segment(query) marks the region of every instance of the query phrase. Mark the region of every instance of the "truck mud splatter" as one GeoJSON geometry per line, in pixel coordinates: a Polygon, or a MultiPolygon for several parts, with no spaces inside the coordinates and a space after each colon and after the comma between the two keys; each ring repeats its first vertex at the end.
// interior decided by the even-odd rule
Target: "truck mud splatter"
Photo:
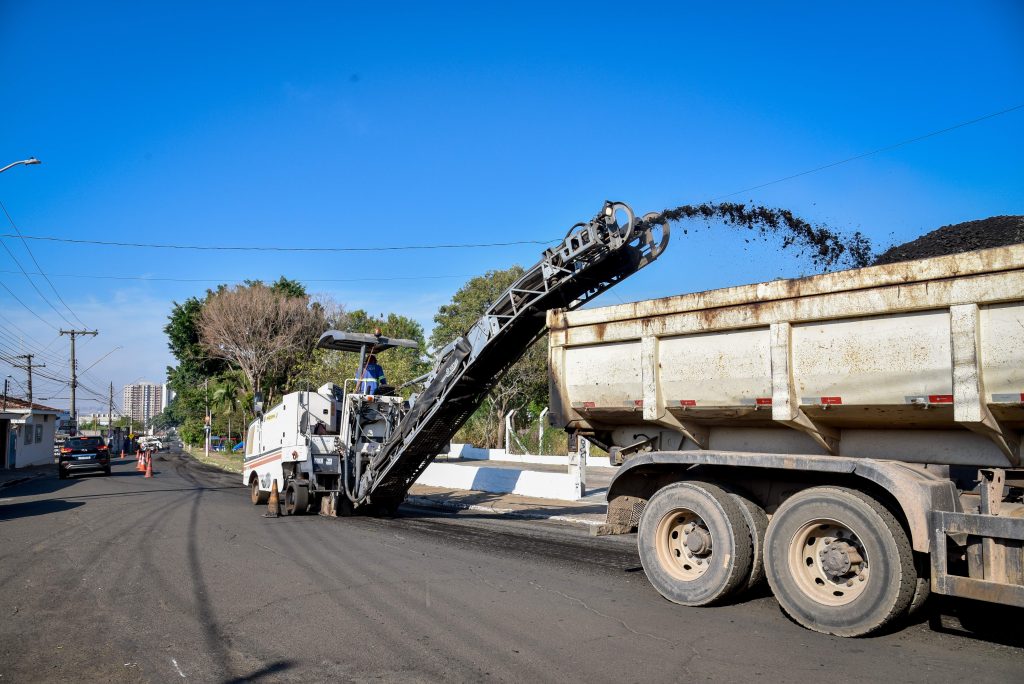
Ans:
{"type": "Polygon", "coordinates": [[[757,238],[779,237],[783,248],[794,248],[798,256],[807,256],[818,269],[829,270],[870,265],[873,257],[871,240],[858,231],[847,236],[821,224],[815,225],[795,215],[790,210],[740,203],[725,202],[715,203],[688,204],[664,210],[647,223],[698,221],[712,222],[717,220],[729,226],[756,232],[757,238]]]}

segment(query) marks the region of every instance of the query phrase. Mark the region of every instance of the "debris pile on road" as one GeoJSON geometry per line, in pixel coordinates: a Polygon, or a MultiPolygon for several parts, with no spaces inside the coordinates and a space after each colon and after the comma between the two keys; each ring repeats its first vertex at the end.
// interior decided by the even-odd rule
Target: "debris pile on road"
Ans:
{"type": "Polygon", "coordinates": [[[950,225],[941,227],[911,241],[890,248],[878,256],[873,263],[880,265],[916,259],[940,256],[1019,243],[1024,243],[1024,216],[997,216],[950,225]]]}
{"type": "Polygon", "coordinates": [[[686,220],[717,220],[729,225],[758,231],[757,237],[782,236],[782,248],[796,247],[799,251],[798,256],[808,256],[815,265],[826,270],[838,267],[860,267],[870,264],[873,254],[870,240],[859,231],[849,235],[843,235],[823,225],[815,225],[795,215],[789,210],[739,203],[724,202],[718,203],[687,204],[664,210],[646,222],[654,225],[665,221],[678,222],[686,220]]]}

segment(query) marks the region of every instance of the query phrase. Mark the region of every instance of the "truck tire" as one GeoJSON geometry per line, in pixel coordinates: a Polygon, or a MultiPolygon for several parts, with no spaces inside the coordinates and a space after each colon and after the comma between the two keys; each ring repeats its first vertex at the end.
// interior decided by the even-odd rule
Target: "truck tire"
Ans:
{"type": "Polygon", "coordinates": [[[841,636],[862,636],[879,629],[907,610],[917,587],[917,575],[910,543],[901,525],[881,503],[858,491],[839,487],[813,487],[793,495],[780,506],[769,523],[765,543],[765,564],[768,581],[781,607],[794,621],[811,630],[841,636]]]}
{"type": "Polygon", "coordinates": [[[699,481],[687,481],[672,484],[661,489],[651,498],[640,520],[638,535],[638,552],[647,577],[658,592],[669,601],[688,606],[702,606],[721,601],[747,582],[752,567],[752,546],[743,514],[735,500],[719,486],[699,481]]]}
{"type": "Polygon", "coordinates": [[[261,490],[259,484],[257,476],[254,474],[250,479],[250,484],[251,502],[255,505],[266,505],[270,496],[270,492],[261,490]]]}
{"type": "Polygon", "coordinates": [[[927,554],[914,552],[914,556],[917,579],[914,592],[909,606],[907,612],[907,617],[912,617],[918,615],[926,604],[931,595],[930,588],[930,558],[927,554]]]}
{"type": "Polygon", "coordinates": [[[302,515],[307,512],[309,500],[309,491],[307,486],[297,483],[293,481],[287,485],[285,492],[285,502],[284,511],[285,515],[302,515]]]}
{"type": "Polygon", "coordinates": [[[742,491],[726,487],[729,494],[738,505],[746,523],[751,545],[752,562],[750,575],[742,591],[748,591],[757,587],[764,583],[766,577],[764,565],[764,543],[768,522],[768,518],[763,508],[742,491]]]}

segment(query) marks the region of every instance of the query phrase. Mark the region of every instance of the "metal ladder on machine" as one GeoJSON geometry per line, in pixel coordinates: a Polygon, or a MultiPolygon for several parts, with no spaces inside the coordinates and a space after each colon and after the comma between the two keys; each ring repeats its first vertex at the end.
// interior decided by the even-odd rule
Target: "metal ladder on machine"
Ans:
{"type": "Polygon", "coordinates": [[[557,308],[576,309],[654,261],[666,248],[669,238],[668,223],[661,224],[661,240],[655,243],[653,214],[648,214],[638,221],[628,204],[607,201],[593,220],[574,225],[560,244],[544,251],[539,262],[525,272],[465,334],[440,351],[438,361],[409,410],[361,476],[354,501],[355,505],[372,504],[385,511],[395,509],[424,469],[446,446],[510,366],[520,359],[546,329],[546,311],[557,308]]]}

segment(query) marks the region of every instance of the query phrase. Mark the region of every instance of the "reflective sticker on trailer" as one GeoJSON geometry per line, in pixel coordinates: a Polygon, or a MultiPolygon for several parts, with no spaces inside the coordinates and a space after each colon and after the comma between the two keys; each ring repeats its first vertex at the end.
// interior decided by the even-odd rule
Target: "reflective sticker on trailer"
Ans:
{"type": "Polygon", "coordinates": [[[914,405],[945,404],[950,404],[954,403],[954,398],[952,394],[932,395],[910,395],[904,397],[906,403],[914,405]]]}
{"type": "Polygon", "coordinates": [[[1020,403],[1024,403],[1024,392],[1020,393],[992,393],[992,403],[1009,403],[1013,404],[1020,403]]]}
{"type": "Polygon", "coordinates": [[[819,397],[801,397],[801,405],[813,406],[818,405],[824,406],[829,405],[842,405],[843,401],[841,396],[823,396],[819,397]]]}

